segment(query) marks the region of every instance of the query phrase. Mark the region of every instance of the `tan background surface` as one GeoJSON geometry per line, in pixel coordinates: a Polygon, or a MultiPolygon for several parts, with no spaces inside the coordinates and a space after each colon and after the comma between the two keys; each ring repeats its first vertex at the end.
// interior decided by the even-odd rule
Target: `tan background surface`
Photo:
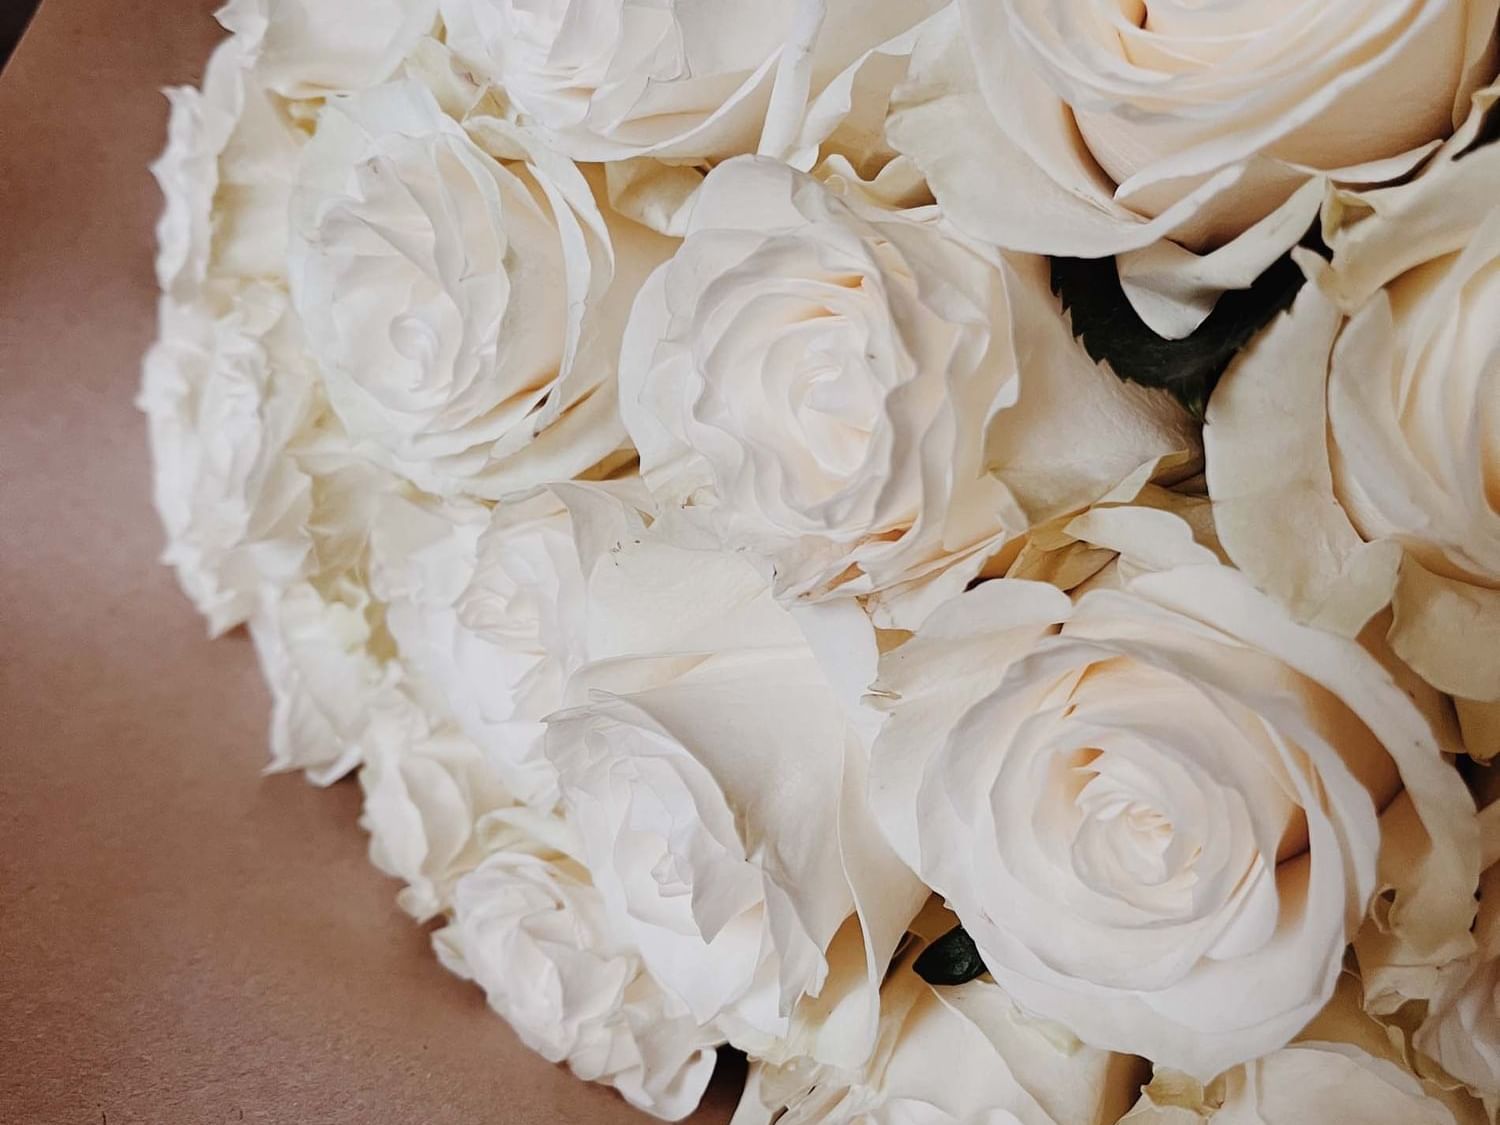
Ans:
{"type": "MultiPolygon", "coordinates": [[[[261,778],[268,703],[243,636],[207,643],[201,623],[155,559],[161,536],[150,508],[143,423],[131,407],[140,356],[152,332],[151,228],[161,202],[145,167],[161,146],[166,111],[159,86],[196,80],[218,29],[209,18],[215,0],[47,0],[0,81],[0,731],[0,1125],[257,1122],[492,1123],[645,1121],[609,1091],[584,1084],[528,1052],[470,986],[446,975],[429,953],[425,934],[394,907],[395,887],[366,864],[354,785],[319,792],[296,777],[261,778]]],[[[694,1122],[727,1121],[735,1093],[722,1080],[694,1122]]]]}

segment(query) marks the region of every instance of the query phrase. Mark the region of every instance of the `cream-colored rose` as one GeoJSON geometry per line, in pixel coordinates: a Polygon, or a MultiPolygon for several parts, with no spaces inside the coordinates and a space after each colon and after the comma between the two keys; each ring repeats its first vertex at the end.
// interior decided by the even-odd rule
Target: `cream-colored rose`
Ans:
{"type": "MultiPolygon", "coordinates": [[[[881,991],[881,1025],[877,1049],[867,1064],[854,1073],[807,1066],[805,1059],[778,1066],[754,1063],[733,1125],[925,1125],[1017,1122],[1023,1125],[1112,1125],[1137,1096],[1145,1066],[1140,1060],[1090,1048],[1055,1027],[1026,1019],[997,985],[980,979],[958,987],[933,987],[911,968],[924,943],[912,942],[888,975],[881,991]]],[[[942,917],[931,937],[957,923],[947,911],[927,909],[914,928],[920,932],[942,917]]]]}
{"type": "Polygon", "coordinates": [[[633,1105],[661,1119],[678,1120],[695,1109],[715,1067],[717,1036],[693,1020],[683,1005],[661,989],[644,970],[638,955],[612,940],[601,897],[577,859],[530,840],[511,838],[457,882],[453,896],[453,922],[433,935],[434,948],[448,969],[482,986],[492,1007],[510,1023],[526,1044],[552,1062],[565,1062],[577,1077],[614,1086],[633,1105]]]}
{"type": "Polygon", "coordinates": [[[1192,538],[1188,526],[1166,511],[1123,507],[1088,512],[1069,525],[1080,540],[1125,551],[1121,561],[1068,596],[1050,585],[1010,578],[983,584],[938,608],[912,639],[883,656],[875,696],[891,714],[873,749],[872,798],[881,828],[914,870],[949,902],[975,940],[997,982],[1026,1010],[1063,1024],[1093,1046],[1141,1054],[1202,1079],[1287,1043],[1329,999],[1347,947],[1376,893],[1383,811],[1400,796],[1417,815],[1400,828],[1403,851],[1424,865],[1412,882],[1395,888],[1387,922],[1437,961],[1467,952],[1478,856],[1473,804],[1431,721],[1383,667],[1354,641],[1303,626],[1192,538]]]}
{"type": "Polygon", "coordinates": [[[325,402],[314,426],[301,434],[292,452],[312,483],[313,509],[306,527],[313,544],[317,575],[323,580],[346,579],[367,588],[370,565],[370,534],[377,515],[389,496],[405,491],[409,487],[403,479],[381,468],[356,448],[325,402]]]}
{"type": "Polygon", "coordinates": [[[890,138],[922,166],[948,218],[970,234],[1006,248],[1085,258],[1122,254],[1121,272],[1136,308],[1165,335],[1184,336],[1203,319],[1222,290],[1244,286],[1303,235],[1318,209],[1324,180],[1356,185],[1389,181],[1410,172],[1467,115],[1471,94],[1494,72],[1497,0],[1239,0],[1210,4],[1168,0],[960,0],[917,48],[911,85],[898,91],[890,138]]]}
{"type": "Polygon", "coordinates": [[[1413,1045],[1484,1101],[1493,1119],[1500,1108],[1500,779],[1492,769],[1481,785],[1489,788],[1489,802],[1480,814],[1482,859],[1487,869],[1480,882],[1478,915],[1474,931],[1477,948],[1471,956],[1444,968],[1440,982],[1428,1002],[1424,1020],[1413,1036],[1413,1045]]]}
{"type": "Polygon", "coordinates": [[[200,295],[206,281],[215,278],[278,278],[283,274],[287,229],[286,211],[304,136],[282,102],[264,88],[255,69],[256,53],[241,37],[220,44],[208,61],[201,89],[177,87],[166,90],[170,105],[167,147],[151,168],[166,201],[156,228],[157,243],[156,272],[161,291],[184,303],[200,295]]]}
{"type": "Polygon", "coordinates": [[[1122,1118],[1119,1125],[1322,1125],[1488,1125],[1489,1119],[1477,1101],[1414,1075],[1389,1034],[1361,1010],[1359,982],[1346,974],[1340,981],[1333,999],[1294,1043],[1234,1069],[1205,1085],[1181,1074],[1159,1071],[1133,1110],[1122,1118]]]}
{"type": "Polygon", "coordinates": [[[362,736],[375,708],[394,691],[400,674],[388,664],[385,639],[378,625],[378,608],[372,604],[368,591],[345,576],[318,586],[300,581],[279,590],[269,590],[249,626],[263,676],[272,696],[270,735],[272,773],[302,768],[316,784],[329,784],[359,764],[362,736]]]}
{"type": "MultiPolygon", "coordinates": [[[[430,492],[498,498],[551,480],[565,480],[617,454],[625,440],[615,404],[614,356],[634,282],[660,260],[668,243],[629,223],[610,231],[581,172],[570,162],[536,146],[523,161],[496,161],[440,109],[429,91],[415,82],[397,82],[328,104],[305,154],[293,207],[293,233],[288,266],[292,292],[334,409],[361,448],[430,492]]],[[[530,143],[502,122],[490,121],[485,135],[508,144],[530,143]]]]}
{"type": "Polygon", "coordinates": [[[810,166],[818,144],[851,116],[880,115],[909,48],[912,27],[941,6],[936,0],[883,0],[875,4],[841,0],[766,0],[751,6],[728,0],[642,4],[616,0],[441,0],[448,45],[481,76],[502,88],[527,126],[539,130],[552,147],[578,160],[613,161],[642,156],[698,160],[758,151],[810,166]]]}
{"type": "Polygon", "coordinates": [[[220,45],[206,63],[202,87],[183,86],[164,89],[169,105],[166,147],[150,168],[165,201],[155,231],[157,245],[154,266],[162,293],[188,297],[206,276],[212,240],[213,201],[219,178],[219,157],[233,132],[244,98],[245,48],[233,38],[220,45]]]}
{"type": "Polygon", "coordinates": [[[1500,865],[1492,866],[1481,882],[1479,915],[1474,936],[1479,947],[1474,955],[1451,967],[1429,1004],[1428,1014],[1412,1041],[1413,1045],[1492,1106],[1500,1106],[1500,865]]]}
{"type": "Polygon", "coordinates": [[[437,722],[403,695],[392,691],[381,698],[366,718],[358,743],[362,764],[358,778],[365,797],[360,823],[370,834],[369,857],[377,868],[407,883],[397,897],[398,904],[419,921],[426,921],[450,906],[455,880],[481,862],[487,850],[480,826],[484,815],[515,803],[486,762],[481,750],[460,733],[437,722]]]}
{"type": "Polygon", "coordinates": [[[1301,617],[1353,635],[1389,600],[1395,608],[1389,641],[1398,654],[1435,687],[1459,697],[1471,754],[1493,756],[1500,717],[1500,213],[1492,188],[1500,174],[1500,148],[1492,146],[1455,158],[1468,136],[1460,135],[1418,181],[1345,201],[1356,222],[1334,236],[1332,268],[1309,255],[1303,261],[1313,278],[1289,314],[1272,325],[1231,368],[1210,401],[1205,439],[1209,485],[1224,542],[1236,563],[1301,617]]]}
{"type": "Polygon", "coordinates": [[[389,78],[424,35],[433,29],[438,0],[231,0],[215,15],[219,22],[254,49],[259,57],[258,71],[268,88],[287,98],[308,99],[361,90],[389,78]]]}
{"type": "Polygon", "coordinates": [[[387,606],[387,625],[430,710],[450,714],[467,736],[480,745],[509,790],[526,803],[549,808],[557,801],[556,772],[543,755],[544,718],[562,705],[564,681],[585,656],[583,579],[565,508],[549,493],[534,500],[495,509],[452,501],[441,503],[391,494],[377,511],[373,528],[374,588],[387,606]]]}
{"type": "Polygon", "coordinates": [[[303,136],[253,73],[254,53],[240,38],[221,43],[207,63],[202,90],[183,87],[166,91],[171,104],[167,148],[152,167],[166,202],[157,229],[156,274],[164,295],[159,308],[157,339],[146,359],[138,406],[148,415],[157,508],[169,537],[165,558],[216,634],[245,621],[256,607],[261,584],[284,585],[307,572],[310,541],[304,528],[309,508],[309,481],[286,451],[317,411],[316,379],[303,358],[301,333],[280,283],[290,186],[303,136]]]}
{"type": "Polygon", "coordinates": [[[311,510],[311,482],[287,450],[316,410],[315,383],[299,357],[300,337],[283,292],[270,284],[256,283],[241,287],[227,287],[184,304],[165,296],[159,306],[158,338],[147,355],[138,406],[148,415],[155,505],[169,539],[162,560],[175,568],[182,587],[217,635],[247,620],[257,607],[262,586],[282,586],[306,574],[312,543],[305,527],[311,510]]]}
{"type": "Polygon", "coordinates": [[[889,957],[926,893],[883,843],[865,805],[865,732],[871,715],[858,709],[856,691],[830,681],[816,653],[838,653],[839,673],[862,685],[874,671],[875,639],[867,621],[852,602],[800,622],[775,602],[763,577],[746,561],[709,543],[687,548],[609,498],[577,488],[569,503],[588,582],[587,614],[590,661],[568,682],[568,708],[548,719],[546,753],[559,772],[565,808],[582,837],[584,855],[619,939],[637,948],[653,977],[684,1002],[699,1022],[713,1021],[738,1045],[762,1057],[809,1055],[840,1066],[856,1066],[871,1050],[878,1014],[878,987],[889,957]]]}
{"type": "MultiPolygon", "coordinates": [[[[346,437],[323,405],[305,422],[291,442],[268,453],[282,472],[293,473],[303,481],[296,525],[301,554],[296,572],[282,573],[258,566],[257,604],[247,623],[272,700],[269,772],[302,769],[315,784],[329,784],[360,764],[366,727],[374,714],[391,709],[406,677],[395,659],[396,649],[385,622],[385,607],[373,597],[366,581],[370,569],[369,532],[375,514],[400,482],[353,453],[346,437]]],[[[214,430],[204,428],[200,437],[214,449],[214,430]]]]}
{"type": "Polygon", "coordinates": [[[1185,414],[1164,396],[1122,382],[1095,365],[1071,337],[1037,259],[990,261],[933,225],[849,204],[811,178],[773,161],[744,157],[718,166],[700,190],[683,247],[647,282],[632,312],[621,358],[621,409],[648,485],[663,503],[689,502],[709,510],[726,544],[770,559],[779,597],[807,600],[870,593],[881,622],[909,625],[916,615],[895,606],[903,596],[925,586],[923,604],[963,588],[1001,544],[1034,523],[1088,503],[1141,464],[1191,445],[1185,414]]]}

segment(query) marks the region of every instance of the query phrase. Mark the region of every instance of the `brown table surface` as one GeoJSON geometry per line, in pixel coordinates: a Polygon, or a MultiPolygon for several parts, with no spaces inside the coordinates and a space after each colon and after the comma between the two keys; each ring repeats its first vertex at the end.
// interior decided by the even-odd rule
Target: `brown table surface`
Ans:
{"type": "MultiPolygon", "coordinates": [[[[155,559],[162,538],[150,506],[143,422],[130,404],[153,323],[152,226],[161,202],[145,167],[162,145],[166,106],[158,87],[196,80],[218,29],[209,17],[215,0],[47,0],[0,80],[0,718],[0,1124],[257,1123],[645,1122],[610,1090],[585,1084],[527,1051],[472,987],[447,975],[432,958],[425,934],[394,907],[395,885],[368,866],[352,783],[321,792],[294,776],[261,778],[269,703],[242,635],[209,644],[201,622],[155,559]]],[[[725,1122],[734,1101],[732,1076],[724,1076],[693,1121],[725,1122]]]]}

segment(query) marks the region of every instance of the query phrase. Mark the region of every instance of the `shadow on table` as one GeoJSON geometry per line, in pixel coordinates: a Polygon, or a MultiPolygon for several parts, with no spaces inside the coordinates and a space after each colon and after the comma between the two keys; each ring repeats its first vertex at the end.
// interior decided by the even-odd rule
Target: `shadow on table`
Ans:
{"type": "Polygon", "coordinates": [[[2,71],[20,40],[38,5],[39,0],[5,0],[0,6],[0,71],[2,71]]]}

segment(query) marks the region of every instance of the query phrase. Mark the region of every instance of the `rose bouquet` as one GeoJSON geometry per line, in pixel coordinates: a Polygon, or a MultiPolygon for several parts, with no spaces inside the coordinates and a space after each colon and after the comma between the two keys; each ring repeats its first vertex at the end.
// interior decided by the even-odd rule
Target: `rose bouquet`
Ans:
{"type": "Polygon", "coordinates": [[[272,694],[271,765],[323,784],[357,772],[372,854],[451,970],[473,980],[529,1046],[664,1119],[691,1112],[725,1043],[752,1059],[737,1122],[1306,1123],[1493,1124],[1500,1109],[1500,713],[1500,159],[1495,0],[900,0],[369,0],[230,0],[201,88],[174,89],[160,180],[160,325],[143,386],[169,562],[215,634],[247,625],[272,694]]]}

